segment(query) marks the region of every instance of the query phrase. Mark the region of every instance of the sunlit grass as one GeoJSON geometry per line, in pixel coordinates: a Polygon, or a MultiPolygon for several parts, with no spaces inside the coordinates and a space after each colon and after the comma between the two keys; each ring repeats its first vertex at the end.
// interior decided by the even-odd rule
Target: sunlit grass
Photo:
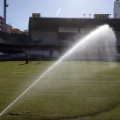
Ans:
{"type": "MultiPolygon", "coordinates": [[[[1,116],[0,120],[10,120],[17,119],[24,120],[28,119],[31,120],[36,119],[34,120],[47,119],[79,119],[100,120],[104,120],[109,119],[113,120],[119,118],[120,118],[120,101],[119,103],[120,95],[120,64],[117,62],[117,66],[111,67],[112,62],[111,64],[105,62],[91,62],[67,61],[61,63],[44,76],[38,83],[34,86],[9,109],[1,116]]],[[[42,75],[53,62],[44,62],[41,64],[37,63],[37,60],[29,64],[25,64],[22,62],[0,62],[0,113],[27,88],[38,78],[42,75]]]]}

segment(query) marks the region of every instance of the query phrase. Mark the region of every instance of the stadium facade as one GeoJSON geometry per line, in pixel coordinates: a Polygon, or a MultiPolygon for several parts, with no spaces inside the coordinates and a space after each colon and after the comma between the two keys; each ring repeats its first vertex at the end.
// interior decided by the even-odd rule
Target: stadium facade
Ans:
{"type": "Polygon", "coordinates": [[[53,52],[53,54],[55,50],[59,51],[60,54],[65,49],[71,47],[76,41],[84,36],[99,26],[107,24],[111,27],[112,27],[115,32],[117,39],[117,43],[115,44],[119,45],[120,37],[120,19],[108,19],[104,18],[100,19],[95,19],[97,18],[92,19],[74,18],[45,18],[39,17],[41,18],[35,18],[31,17],[29,23],[29,29],[31,41],[32,43],[42,47],[43,48],[50,48],[53,52]]]}

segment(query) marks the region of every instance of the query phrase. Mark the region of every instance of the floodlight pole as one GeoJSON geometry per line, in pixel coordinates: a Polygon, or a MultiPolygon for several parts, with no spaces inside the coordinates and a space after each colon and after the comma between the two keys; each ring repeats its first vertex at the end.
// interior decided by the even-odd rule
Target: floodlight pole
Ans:
{"type": "Polygon", "coordinates": [[[8,6],[8,5],[6,1],[7,0],[4,0],[4,14],[3,12],[4,16],[4,32],[6,32],[6,9],[8,6]]]}

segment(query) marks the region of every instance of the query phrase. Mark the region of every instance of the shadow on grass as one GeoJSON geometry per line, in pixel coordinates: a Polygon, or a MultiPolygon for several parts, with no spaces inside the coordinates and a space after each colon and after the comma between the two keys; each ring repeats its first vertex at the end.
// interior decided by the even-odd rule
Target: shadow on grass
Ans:
{"type": "Polygon", "coordinates": [[[26,65],[28,63],[21,63],[23,64],[18,64],[21,65],[26,65]]]}
{"type": "MultiPolygon", "coordinates": [[[[111,110],[115,109],[118,105],[113,105],[109,108],[103,109],[104,110],[94,112],[88,113],[82,115],[70,116],[60,116],[52,117],[52,116],[48,118],[44,118],[40,120],[60,120],[71,119],[75,119],[89,117],[93,117],[100,114],[111,111],[111,110]]],[[[11,116],[23,116],[29,113],[30,112],[26,113],[22,113],[24,114],[20,113],[7,113],[11,116]]]]}
{"type": "Polygon", "coordinates": [[[35,65],[41,64],[43,63],[38,63],[40,62],[36,63],[35,65]]]}
{"type": "Polygon", "coordinates": [[[94,112],[88,113],[82,115],[70,116],[58,116],[49,118],[45,118],[41,120],[58,120],[71,119],[75,119],[89,117],[93,117],[100,114],[108,112],[116,108],[118,105],[112,105],[111,108],[107,108],[103,110],[94,112]]]}

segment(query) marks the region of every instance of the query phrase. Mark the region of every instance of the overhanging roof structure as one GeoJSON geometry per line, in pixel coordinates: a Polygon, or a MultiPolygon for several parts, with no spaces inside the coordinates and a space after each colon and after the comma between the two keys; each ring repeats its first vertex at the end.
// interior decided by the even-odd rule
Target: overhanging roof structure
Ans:
{"type": "Polygon", "coordinates": [[[112,19],[114,18],[106,19],[96,19],[88,18],[90,19],[84,18],[43,18],[45,17],[36,18],[30,17],[29,22],[29,30],[36,29],[40,29],[44,27],[52,27],[56,28],[61,27],[73,27],[84,28],[89,26],[93,26],[93,27],[101,25],[106,24],[110,25],[112,28],[119,31],[120,29],[120,19],[112,19]]]}

